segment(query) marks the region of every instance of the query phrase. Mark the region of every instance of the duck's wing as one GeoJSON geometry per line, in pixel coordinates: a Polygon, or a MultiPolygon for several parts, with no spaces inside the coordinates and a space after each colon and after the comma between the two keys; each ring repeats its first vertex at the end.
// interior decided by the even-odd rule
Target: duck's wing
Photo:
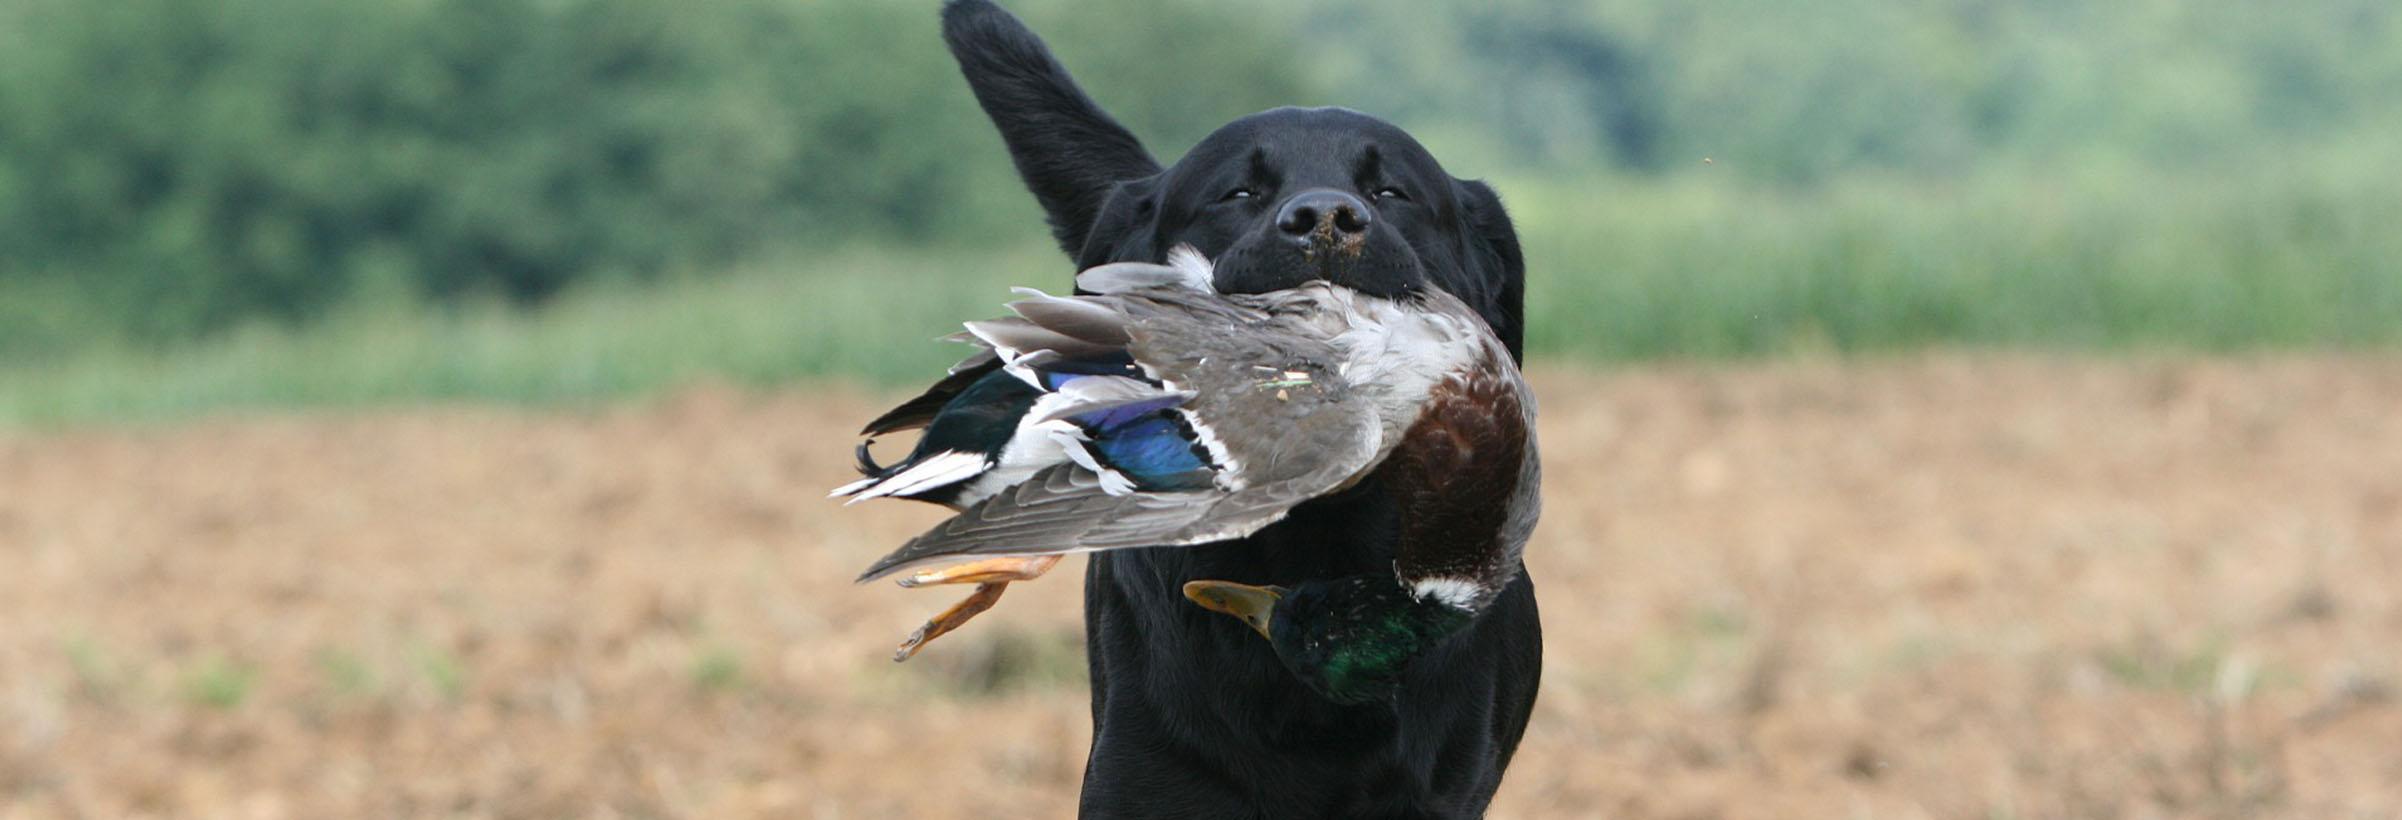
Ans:
{"type": "MultiPolygon", "coordinates": [[[[1105,490],[1097,473],[1072,464],[1052,467],[1028,481],[985,500],[914,539],[872,565],[858,579],[864,582],[934,562],[974,556],[1063,554],[1143,547],[1189,546],[1244,537],[1284,518],[1294,506],[1321,496],[1356,478],[1367,458],[1345,463],[1333,463],[1302,477],[1232,492],[1200,491],[1114,495],[1105,490]]],[[[1373,423],[1360,428],[1373,435],[1373,423]]]]}
{"type": "Polygon", "coordinates": [[[1279,325],[1280,317],[1252,307],[1230,304],[1210,296],[1148,293],[1117,305],[1134,359],[1149,379],[1187,399],[1158,411],[1171,422],[1141,439],[1121,438],[1122,452],[1198,460],[1208,468],[1211,483],[1172,491],[1133,492],[1109,479],[1110,465],[1078,463],[1054,466],[975,504],[878,561],[861,577],[864,581],[936,561],[975,555],[1054,554],[1155,546],[1186,546],[1246,536],[1284,517],[1292,507],[1345,486],[1370,469],[1385,450],[1377,411],[1337,375],[1338,353],[1327,341],[1279,325]]]}

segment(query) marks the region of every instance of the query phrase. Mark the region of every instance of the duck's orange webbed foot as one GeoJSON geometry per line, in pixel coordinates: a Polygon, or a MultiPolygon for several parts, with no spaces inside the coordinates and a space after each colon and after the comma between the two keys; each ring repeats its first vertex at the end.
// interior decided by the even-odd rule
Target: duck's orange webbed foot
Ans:
{"type": "Polygon", "coordinates": [[[931,641],[958,628],[997,603],[1010,582],[1037,579],[1059,562],[1060,555],[988,558],[915,573],[899,581],[902,587],[912,587],[974,583],[976,587],[967,597],[929,619],[902,642],[893,653],[895,662],[906,661],[931,641]]]}

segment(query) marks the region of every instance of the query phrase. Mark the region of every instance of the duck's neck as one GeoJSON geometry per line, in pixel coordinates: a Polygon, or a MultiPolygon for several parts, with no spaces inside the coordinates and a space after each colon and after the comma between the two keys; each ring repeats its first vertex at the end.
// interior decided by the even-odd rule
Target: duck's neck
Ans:
{"type": "Polygon", "coordinates": [[[1341,703],[1363,703],[1387,699],[1411,663],[1473,620],[1470,612],[1431,599],[1414,596],[1389,573],[1370,573],[1328,582],[1312,582],[1293,588],[1272,627],[1271,640],[1291,670],[1331,700],[1341,703]]]}

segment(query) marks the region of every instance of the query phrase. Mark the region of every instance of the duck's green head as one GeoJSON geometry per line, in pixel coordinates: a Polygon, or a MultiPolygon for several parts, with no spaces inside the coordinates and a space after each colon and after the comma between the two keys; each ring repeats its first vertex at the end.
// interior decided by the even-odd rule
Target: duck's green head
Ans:
{"type": "Polygon", "coordinates": [[[1393,577],[1369,575],[1324,582],[1308,582],[1291,587],[1255,586],[1219,581],[1194,581],[1183,587],[1186,597],[1205,608],[1237,617],[1267,638],[1286,666],[1312,688],[1335,702],[1354,704],[1390,699],[1411,661],[1472,620],[1470,613],[1433,601],[1421,601],[1409,594],[1393,577]]]}

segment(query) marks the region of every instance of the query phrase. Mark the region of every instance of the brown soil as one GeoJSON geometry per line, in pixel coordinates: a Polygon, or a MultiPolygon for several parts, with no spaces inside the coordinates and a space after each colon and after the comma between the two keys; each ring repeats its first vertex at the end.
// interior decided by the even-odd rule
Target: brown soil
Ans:
{"type": "MultiPolygon", "coordinates": [[[[850,574],[939,514],[901,504],[841,508],[819,496],[846,476],[848,432],[874,407],[861,393],[693,391],[661,403],[582,415],[462,408],[202,422],[171,429],[0,436],[0,817],[1061,817],[1072,813],[1087,735],[1074,560],[904,666],[885,660],[893,642],[957,593],[850,585],[850,574]]],[[[1494,809],[1495,817],[2402,817],[2402,359],[2353,358],[2108,362],[1940,356],[1899,362],[1541,372],[1549,513],[1529,556],[1546,615],[1548,666],[1534,725],[1494,809]]]]}

